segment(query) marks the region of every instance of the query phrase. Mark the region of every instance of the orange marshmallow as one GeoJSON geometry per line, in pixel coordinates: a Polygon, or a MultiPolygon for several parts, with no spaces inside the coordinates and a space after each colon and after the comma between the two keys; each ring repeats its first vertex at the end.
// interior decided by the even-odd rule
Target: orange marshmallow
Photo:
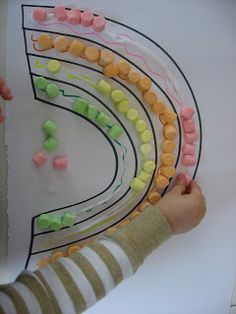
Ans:
{"type": "Polygon", "coordinates": [[[52,39],[50,35],[45,33],[43,33],[39,35],[37,41],[38,39],[38,42],[41,47],[46,50],[50,49],[54,46],[53,45],[52,39]]]}
{"type": "Polygon", "coordinates": [[[93,62],[94,62],[98,61],[99,57],[99,50],[95,47],[88,47],[87,49],[86,47],[85,53],[85,57],[88,61],[93,62]]]}
{"type": "Polygon", "coordinates": [[[123,227],[124,227],[130,224],[130,220],[127,219],[127,220],[121,222],[120,226],[123,227]]]}
{"type": "Polygon", "coordinates": [[[176,146],[175,142],[167,139],[164,139],[161,145],[164,152],[167,153],[171,153],[175,150],[176,146]]]}
{"type": "Polygon", "coordinates": [[[54,39],[54,48],[59,51],[62,52],[68,51],[67,50],[69,46],[69,40],[64,36],[59,36],[54,39]]]}
{"type": "Polygon", "coordinates": [[[174,167],[170,166],[161,166],[160,169],[160,174],[164,175],[165,177],[169,178],[173,177],[176,173],[176,169],[174,167]]]}
{"type": "Polygon", "coordinates": [[[85,49],[85,44],[78,40],[73,40],[73,41],[70,46],[69,48],[69,52],[76,57],[80,57],[83,51],[84,53],[85,49]]]}
{"type": "Polygon", "coordinates": [[[131,70],[128,74],[128,75],[127,77],[129,82],[134,84],[138,83],[141,77],[140,73],[136,71],[131,70]]]}
{"type": "Polygon", "coordinates": [[[144,100],[147,104],[151,106],[152,105],[157,102],[157,96],[155,92],[151,90],[147,90],[149,91],[146,91],[143,95],[144,100]]]}
{"type": "Polygon", "coordinates": [[[174,140],[177,136],[177,130],[175,126],[170,124],[166,124],[168,125],[165,125],[163,130],[165,138],[170,140],[174,140]]]}
{"type": "Polygon", "coordinates": [[[109,64],[114,62],[115,58],[115,57],[114,53],[107,49],[103,49],[103,51],[102,49],[100,53],[99,64],[101,66],[105,66],[109,64]]]}
{"type": "Polygon", "coordinates": [[[166,107],[163,101],[158,100],[158,101],[155,102],[152,106],[152,110],[156,113],[160,115],[161,114],[163,114],[166,108],[166,107]]]}
{"type": "Polygon", "coordinates": [[[144,92],[150,89],[152,84],[151,80],[147,77],[144,77],[140,79],[137,84],[138,88],[143,92],[144,92]]]}
{"type": "Polygon", "coordinates": [[[73,245],[69,247],[67,253],[68,256],[70,256],[74,254],[79,251],[81,247],[78,245],[73,245]]]}
{"type": "Polygon", "coordinates": [[[143,202],[142,202],[140,206],[139,205],[138,209],[140,212],[144,211],[147,207],[151,206],[150,202],[149,201],[145,201],[143,202]]]}
{"type": "Polygon", "coordinates": [[[111,235],[113,233],[117,230],[117,227],[111,227],[107,229],[106,232],[107,235],[111,235]]]}
{"type": "Polygon", "coordinates": [[[154,205],[161,199],[161,195],[156,191],[151,191],[148,196],[148,199],[151,204],[154,205]]]}
{"type": "Polygon", "coordinates": [[[37,266],[40,268],[44,267],[49,264],[49,259],[47,258],[43,258],[41,259],[37,262],[37,266]]]}
{"type": "Polygon", "coordinates": [[[64,253],[60,251],[53,253],[50,259],[50,262],[55,263],[53,262],[57,262],[61,257],[64,257],[64,253]]]}
{"type": "Polygon", "coordinates": [[[136,210],[134,211],[130,214],[130,218],[133,219],[134,219],[140,215],[140,212],[136,210]]]}
{"type": "Polygon", "coordinates": [[[155,176],[155,183],[157,188],[166,188],[164,187],[168,186],[169,182],[169,179],[162,175],[159,175],[159,174],[155,176]]]}
{"type": "Polygon", "coordinates": [[[161,158],[162,163],[167,166],[171,166],[173,165],[175,160],[175,156],[171,153],[162,153],[161,158]]]}
{"type": "Polygon", "coordinates": [[[118,68],[116,64],[114,63],[110,63],[112,64],[109,64],[103,68],[103,71],[104,75],[111,78],[111,77],[115,77],[118,73],[118,68]]]}
{"type": "Polygon", "coordinates": [[[161,117],[163,121],[164,121],[169,124],[171,124],[175,121],[177,116],[172,110],[168,109],[166,109],[162,115],[161,117]]]}
{"type": "Polygon", "coordinates": [[[118,72],[121,77],[127,77],[127,76],[129,73],[131,69],[131,67],[127,61],[125,60],[120,60],[117,65],[118,67],[118,72]]]}

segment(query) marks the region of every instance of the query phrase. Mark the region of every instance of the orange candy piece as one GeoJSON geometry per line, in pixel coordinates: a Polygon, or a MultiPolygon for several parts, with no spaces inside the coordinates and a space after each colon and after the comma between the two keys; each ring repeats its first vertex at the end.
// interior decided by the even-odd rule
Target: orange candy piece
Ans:
{"type": "Polygon", "coordinates": [[[157,96],[155,92],[151,90],[146,91],[143,95],[144,99],[144,100],[147,104],[151,106],[152,105],[157,102],[157,96]]]}
{"type": "Polygon", "coordinates": [[[102,49],[100,53],[99,64],[101,66],[105,66],[109,64],[114,62],[115,58],[115,57],[114,53],[107,49],[103,49],[103,51],[102,49]]]}
{"type": "Polygon", "coordinates": [[[133,219],[137,218],[140,214],[140,212],[136,210],[134,211],[130,214],[130,218],[133,219]]]}
{"type": "Polygon", "coordinates": [[[88,47],[87,49],[86,47],[85,53],[85,57],[88,61],[93,62],[97,62],[99,58],[99,50],[95,47],[88,47]]]}
{"type": "Polygon", "coordinates": [[[140,212],[144,211],[147,207],[151,206],[150,202],[146,200],[147,201],[142,202],[140,206],[139,205],[138,209],[140,212]]]}
{"type": "Polygon", "coordinates": [[[173,165],[175,160],[175,156],[171,153],[162,153],[161,158],[162,163],[167,166],[171,166],[173,165]]]}
{"type": "Polygon", "coordinates": [[[59,51],[62,52],[64,52],[68,50],[69,44],[69,40],[64,36],[59,36],[54,39],[54,48],[59,51]]]}
{"type": "Polygon", "coordinates": [[[141,77],[140,73],[136,71],[131,70],[128,74],[127,78],[130,83],[134,84],[138,83],[141,77]]]}
{"type": "Polygon", "coordinates": [[[73,40],[73,41],[70,46],[69,48],[69,52],[76,57],[80,57],[81,55],[85,50],[85,44],[78,40],[73,40]]]}
{"type": "Polygon", "coordinates": [[[37,263],[37,266],[40,268],[44,267],[50,263],[48,262],[50,262],[48,258],[44,258],[40,259],[37,263]]]}
{"type": "Polygon", "coordinates": [[[170,109],[166,109],[162,115],[161,117],[163,121],[164,121],[169,124],[175,123],[173,122],[176,120],[177,114],[176,116],[175,112],[171,111],[170,109]]]}
{"type": "Polygon", "coordinates": [[[166,108],[166,107],[163,101],[158,100],[158,101],[153,104],[152,106],[152,110],[156,113],[160,115],[161,114],[163,114],[166,108]]]}
{"type": "Polygon", "coordinates": [[[157,188],[166,188],[164,187],[168,186],[169,182],[169,179],[162,175],[159,175],[159,174],[155,176],[155,183],[157,188]]]}
{"type": "Polygon", "coordinates": [[[168,125],[165,125],[163,130],[165,138],[171,140],[172,140],[176,139],[177,135],[177,130],[175,126],[170,124],[166,124],[168,125]]]}
{"type": "Polygon", "coordinates": [[[165,177],[169,178],[173,177],[176,173],[176,169],[174,167],[170,166],[161,166],[160,169],[160,174],[164,175],[165,177]]]}
{"type": "Polygon", "coordinates": [[[123,78],[127,77],[130,71],[131,71],[131,67],[127,61],[125,60],[120,60],[117,65],[118,67],[118,74],[123,78]]]}
{"type": "Polygon", "coordinates": [[[122,222],[121,222],[120,226],[123,227],[124,227],[130,224],[130,220],[126,220],[122,222]]]}
{"type": "Polygon", "coordinates": [[[167,153],[170,153],[174,152],[174,151],[176,147],[176,145],[174,141],[166,139],[165,138],[162,142],[161,146],[162,146],[163,151],[167,153]]]}
{"type": "Polygon", "coordinates": [[[111,227],[106,230],[106,234],[109,235],[113,234],[117,229],[117,227],[111,227]]]}
{"type": "Polygon", "coordinates": [[[118,72],[118,68],[116,64],[114,63],[110,63],[112,64],[109,64],[103,68],[103,71],[104,75],[111,78],[117,76],[118,72]]]}
{"type": "Polygon", "coordinates": [[[73,245],[69,247],[67,253],[68,256],[70,256],[74,254],[79,251],[81,247],[78,245],[73,245]]]}
{"type": "Polygon", "coordinates": [[[137,84],[138,88],[143,92],[148,91],[151,87],[152,83],[150,79],[148,77],[144,77],[140,79],[137,84]]]}
{"type": "Polygon", "coordinates": [[[37,41],[38,39],[38,42],[41,47],[42,48],[46,50],[50,49],[54,46],[53,45],[52,39],[50,35],[45,33],[43,33],[39,35],[37,41]]]}
{"type": "Polygon", "coordinates": [[[148,199],[151,204],[154,205],[161,199],[161,197],[160,193],[159,193],[156,191],[151,191],[148,196],[148,199]]]}
{"type": "Polygon", "coordinates": [[[64,253],[60,251],[56,251],[58,252],[53,253],[50,259],[50,262],[55,263],[53,262],[57,262],[61,257],[64,257],[64,253]]]}

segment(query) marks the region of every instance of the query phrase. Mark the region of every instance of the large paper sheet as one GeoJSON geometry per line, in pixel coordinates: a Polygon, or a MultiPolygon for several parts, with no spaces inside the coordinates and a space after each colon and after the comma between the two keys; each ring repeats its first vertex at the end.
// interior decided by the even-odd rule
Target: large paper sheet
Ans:
{"type": "MultiPolygon", "coordinates": [[[[106,31],[98,36],[79,29],[75,32],[64,25],[51,22],[39,24],[31,21],[31,1],[13,1],[9,2],[7,36],[7,78],[15,96],[14,101],[9,105],[6,135],[9,171],[8,187],[9,243],[8,257],[9,279],[14,279],[18,272],[24,268],[35,270],[39,259],[47,257],[57,249],[66,250],[69,244],[85,240],[122,220],[133,210],[146,195],[152,183],[151,178],[142,193],[137,194],[130,191],[130,183],[140,170],[142,162],[138,149],[139,139],[131,123],[115,112],[112,100],[103,97],[91,86],[103,78],[98,67],[83,60],[77,66],[71,56],[55,52],[39,52],[34,50],[33,42],[41,32],[63,33],[69,36],[80,36],[85,41],[113,49],[113,42],[119,42],[113,50],[133,63],[136,68],[150,75],[161,98],[179,114],[182,102],[193,107],[197,113],[195,120],[200,139],[196,146],[196,156],[200,162],[201,140],[204,148],[200,165],[188,170],[190,175],[196,174],[208,201],[208,214],[200,227],[188,234],[173,238],[150,256],[140,271],[88,312],[93,313],[123,312],[152,313],[227,313],[235,274],[236,254],[234,248],[235,229],[234,158],[236,150],[233,137],[233,119],[236,112],[233,102],[235,94],[230,88],[235,77],[232,70],[235,63],[233,56],[235,49],[233,45],[233,10],[236,6],[229,1],[225,3],[225,11],[220,3],[210,1],[198,4],[182,1],[178,4],[149,1],[148,5],[140,1],[101,2],[91,1],[78,4],[81,9],[90,8],[95,12],[111,18],[106,31]],[[65,95],[79,96],[96,105],[97,109],[111,117],[112,122],[122,127],[125,131],[118,141],[111,141],[105,130],[99,128],[87,118],[76,115],[71,110],[74,98],[65,95]],[[58,126],[57,135],[60,145],[55,153],[48,154],[49,160],[44,169],[37,169],[32,161],[32,155],[40,149],[45,138],[41,128],[43,122],[48,119],[55,121],[58,126]],[[69,211],[77,212],[77,221],[75,226],[55,232],[41,231],[37,225],[37,218],[43,213],[51,213],[60,216],[69,211]],[[34,80],[39,76],[43,76],[60,87],[61,95],[54,100],[49,100],[45,92],[34,88],[34,80]],[[67,155],[69,162],[68,170],[61,172],[52,168],[52,160],[59,155],[67,155]],[[47,69],[47,63],[52,59],[61,59],[62,70],[53,76],[47,69]],[[226,22],[218,25],[219,17],[226,22]],[[171,57],[178,60],[179,68],[171,57]],[[204,126],[201,138],[201,122],[204,126]],[[198,111],[198,102],[201,116],[198,111]]],[[[155,148],[148,158],[157,161],[161,150],[162,125],[157,123],[156,117],[145,109],[139,93],[134,87],[121,85],[122,80],[108,80],[114,87],[124,90],[128,96],[133,108],[137,109],[153,134],[151,145],[155,148]]],[[[176,164],[178,171],[187,170],[181,166],[181,134],[177,140],[179,147],[176,151],[176,164]]],[[[39,5],[55,5],[56,1],[40,1],[39,5]]]]}

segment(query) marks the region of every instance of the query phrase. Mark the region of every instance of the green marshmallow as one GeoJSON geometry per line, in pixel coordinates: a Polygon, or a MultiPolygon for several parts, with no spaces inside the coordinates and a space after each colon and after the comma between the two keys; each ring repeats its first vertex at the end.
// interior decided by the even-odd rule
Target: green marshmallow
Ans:
{"type": "Polygon", "coordinates": [[[111,90],[111,85],[109,85],[106,81],[102,80],[97,84],[97,89],[101,94],[106,95],[110,94],[111,90]]]}
{"type": "Polygon", "coordinates": [[[73,104],[73,110],[77,113],[84,115],[87,108],[89,104],[87,101],[81,98],[76,98],[73,104]]]}
{"type": "Polygon", "coordinates": [[[51,120],[47,120],[43,125],[42,128],[45,133],[50,136],[54,135],[57,129],[57,125],[52,121],[51,120]]]}
{"type": "Polygon", "coordinates": [[[86,111],[86,116],[91,120],[95,121],[98,114],[98,110],[97,110],[96,106],[89,104],[86,111]]]}
{"type": "Polygon", "coordinates": [[[57,60],[52,60],[47,63],[47,67],[48,71],[52,73],[56,73],[60,71],[61,67],[61,65],[59,61],[57,60]]]}
{"type": "Polygon", "coordinates": [[[65,213],[62,219],[62,225],[65,227],[69,227],[73,226],[76,222],[76,213],[75,213],[67,212],[69,213],[65,213]]]}
{"type": "Polygon", "coordinates": [[[116,125],[114,125],[108,132],[108,136],[113,140],[115,140],[119,138],[123,132],[123,129],[116,125]]]}
{"type": "Polygon", "coordinates": [[[49,139],[48,137],[44,143],[43,142],[43,147],[49,152],[55,151],[59,145],[58,141],[54,138],[53,137],[49,137],[49,139]]]}
{"type": "Polygon", "coordinates": [[[57,85],[53,83],[49,83],[51,84],[48,84],[46,88],[46,92],[48,96],[48,97],[53,99],[59,96],[60,95],[60,91],[57,85]]]}
{"type": "Polygon", "coordinates": [[[111,120],[109,116],[108,116],[102,112],[100,112],[97,117],[96,120],[96,121],[101,127],[105,127],[109,124],[111,120]]]}
{"type": "Polygon", "coordinates": [[[41,90],[45,90],[45,88],[46,88],[48,84],[47,80],[43,77],[38,77],[34,79],[35,86],[36,88],[41,90]]]}
{"type": "Polygon", "coordinates": [[[37,225],[40,227],[38,228],[44,229],[48,228],[50,225],[52,218],[50,215],[46,214],[43,214],[39,216],[37,220],[37,225]]]}
{"type": "Polygon", "coordinates": [[[52,217],[52,219],[49,227],[50,227],[51,230],[55,231],[59,231],[62,227],[62,219],[59,217],[52,217]]]}

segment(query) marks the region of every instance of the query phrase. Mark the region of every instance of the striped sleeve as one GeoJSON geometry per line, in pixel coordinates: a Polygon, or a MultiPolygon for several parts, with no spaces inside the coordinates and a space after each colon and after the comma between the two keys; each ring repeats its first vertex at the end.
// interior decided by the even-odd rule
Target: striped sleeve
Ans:
{"type": "Polygon", "coordinates": [[[166,239],[171,235],[171,230],[165,218],[156,207],[151,207],[147,209],[128,225],[120,229],[109,236],[102,236],[98,238],[96,242],[85,247],[71,257],[61,258],[58,262],[48,265],[41,269],[34,272],[25,271],[21,273],[13,284],[0,286],[0,314],[74,314],[81,313],[101,299],[112,289],[122,281],[132,275],[139,267],[143,262],[146,257],[150,253],[166,239]]]}

